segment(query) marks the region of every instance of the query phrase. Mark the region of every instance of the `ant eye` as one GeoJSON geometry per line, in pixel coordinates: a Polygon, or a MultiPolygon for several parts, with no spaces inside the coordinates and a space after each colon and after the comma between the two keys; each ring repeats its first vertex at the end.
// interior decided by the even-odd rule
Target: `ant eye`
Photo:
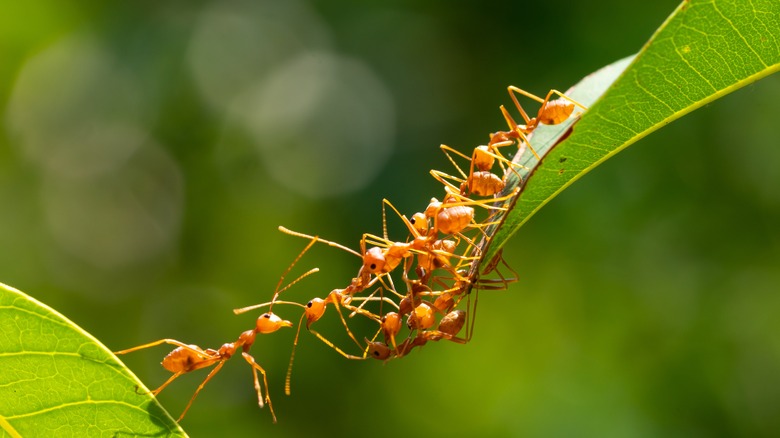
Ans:
{"type": "Polygon", "coordinates": [[[379,351],[374,351],[373,354],[378,357],[380,355],[379,351]]]}
{"type": "Polygon", "coordinates": [[[269,313],[266,313],[261,316],[265,317],[263,318],[270,319],[270,317],[271,317],[269,313]]]}
{"type": "Polygon", "coordinates": [[[410,222],[413,226],[416,222],[416,220],[413,216],[410,220],[410,222]]]}
{"type": "Polygon", "coordinates": [[[313,305],[313,301],[309,301],[306,306],[309,308],[311,308],[313,305]]]}
{"type": "Polygon", "coordinates": [[[370,269],[373,270],[377,269],[376,268],[376,264],[374,263],[373,263],[370,265],[370,269]]]}

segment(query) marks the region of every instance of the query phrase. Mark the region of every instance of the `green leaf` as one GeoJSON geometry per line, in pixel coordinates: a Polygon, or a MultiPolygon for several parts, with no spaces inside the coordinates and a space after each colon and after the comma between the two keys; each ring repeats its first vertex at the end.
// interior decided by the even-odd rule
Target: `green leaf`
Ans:
{"type": "Polygon", "coordinates": [[[5,436],[186,436],[179,426],[148,392],[141,382],[104,346],[93,337],[52,309],[19,291],[0,283],[0,428],[5,436]]]}
{"type": "Polygon", "coordinates": [[[780,70],[780,3],[776,0],[690,0],[682,3],[658,30],[636,57],[620,61],[584,79],[566,94],[589,108],[576,123],[574,119],[560,125],[538,127],[533,134],[532,145],[543,159],[539,163],[527,152],[513,159],[529,168],[518,173],[524,180],[524,186],[516,177],[508,183],[505,194],[521,185],[521,191],[493,236],[482,263],[482,268],[491,260],[511,236],[536,212],[559,193],[589,171],[620,151],[661,127],[714,100],[780,70]],[[559,140],[571,132],[563,142],[559,140]]]}

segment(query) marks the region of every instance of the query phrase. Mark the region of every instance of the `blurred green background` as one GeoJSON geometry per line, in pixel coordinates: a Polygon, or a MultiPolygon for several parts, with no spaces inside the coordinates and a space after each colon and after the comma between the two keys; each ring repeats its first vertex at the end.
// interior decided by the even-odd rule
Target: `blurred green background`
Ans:
{"type": "MultiPolygon", "coordinates": [[[[551,88],[565,89],[590,72],[637,51],[678,4],[674,1],[644,2],[606,1],[561,5],[543,2],[405,2],[291,1],[67,3],[50,0],[8,5],[0,17],[0,246],[0,279],[56,308],[115,350],[166,337],[214,348],[252,327],[255,314],[234,316],[230,309],[268,300],[280,275],[307,242],[277,232],[279,224],[356,247],[362,232],[381,233],[381,198],[386,197],[407,214],[421,209],[442,190],[427,172],[450,167],[437,148],[443,142],[466,152],[504,125],[497,106],[508,103],[505,86],[513,84],[541,95],[551,88]]],[[[691,114],[608,161],[545,207],[509,244],[504,255],[522,278],[507,291],[481,293],[475,338],[466,346],[438,342],[391,363],[347,361],[304,332],[297,355],[291,398],[282,394],[293,329],[260,338],[252,351],[268,372],[279,425],[256,405],[248,366],[232,360],[201,394],[182,425],[193,436],[300,435],[604,436],[776,436],[780,431],[780,168],[780,79],[770,77],[691,114]]],[[[304,302],[347,284],[361,263],[353,256],[323,245],[309,252],[293,273],[320,266],[321,272],[292,289],[286,297],[304,302]]],[[[159,363],[167,350],[161,347],[122,358],[152,388],[168,378],[159,363]]],[[[182,377],[159,397],[176,417],[205,373],[182,377]]],[[[344,346],[332,314],[318,326],[344,346]]],[[[298,310],[277,310],[297,322],[298,310]]]]}

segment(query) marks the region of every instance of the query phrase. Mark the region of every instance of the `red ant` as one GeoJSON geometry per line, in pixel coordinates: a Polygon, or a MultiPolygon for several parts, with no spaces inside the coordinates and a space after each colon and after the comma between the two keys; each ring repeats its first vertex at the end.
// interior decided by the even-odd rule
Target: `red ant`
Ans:
{"type": "Polygon", "coordinates": [[[182,420],[199,393],[212,377],[217,374],[224,364],[230,358],[240,349],[242,355],[252,368],[255,389],[258,396],[258,403],[261,409],[264,405],[264,399],[268,406],[275,424],[277,420],[272,405],[268,388],[266,372],[255,360],[249,351],[255,340],[257,334],[266,334],[274,332],[283,327],[291,327],[292,323],[269,312],[258,317],[255,328],[242,333],[236,342],[223,344],[218,350],[210,349],[203,349],[195,345],[188,345],[173,339],[163,339],[128,349],[115,352],[115,354],[120,355],[155,346],[165,343],[178,346],[163,358],[162,366],[174,374],[164,383],[150,393],[156,396],[172,382],[182,375],[195,370],[216,365],[198,387],[185,408],[177,420],[182,420]],[[266,392],[265,399],[263,396],[257,373],[258,371],[262,374],[266,392]]]}
{"type": "Polygon", "coordinates": [[[518,125],[503,105],[500,108],[509,127],[509,131],[499,131],[491,135],[488,147],[494,150],[514,143],[523,144],[528,144],[531,151],[537,160],[541,159],[537,152],[530,146],[527,136],[537,128],[539,124],[554,125],[562,123],[570,117],[576,106],[585,111],[587,108],[564,94],[556,90],[550,90],[544,99],[526,91],[514,86],[509,86],[507,90],[511,98],[524,121],[526,125],[518,125]],[[520,104],[515,94],[519,94],[540,102],[541,106],[535,118],[530,118],[520,104]],[[558,95],[560,99],[549,100],[554,95],[558,95]]]}
{"type": "MultiPolygon", "coordinates": [[[[270,310],[258,317],[254,328],[241,333],[235,342],[223,344],[219,349],[203,349],[196,345],[188,345],[174,339],[167,338],[116,352],[119,355],[163,344],[176,345],[175,349],[165,356],[162,362],[163,367],[174,374],[164,383],[150,393],[155,396],[181,375],[203,368],[215,366],[198,387],[177,421],[181,421],[199,393],[203,388],[220,370],[224,364],[228,360],[240,349],[242,355],[252,368],[255,389],[258,396],[258,403],[260,407],[264,407],[264,399],[268,404],[275,424],[276,420],[269,393],[266,373],[249,352],[256,339],[257,334],[267,334],[272,333],[283,327],[291,327],[292,323],[279,317],[270,310]],[[262,389],[259,383],[258,370],[262,375],[266,390],[265,399],[262,395],[262,389]]],[[[281,286],[286,276],[298,260],[312,244],[304,249],[279,279],[274,292],[274,297],[311,274],[318,272],[317,268],[312,269],[303,274],[283,288],[281,286]]]]}

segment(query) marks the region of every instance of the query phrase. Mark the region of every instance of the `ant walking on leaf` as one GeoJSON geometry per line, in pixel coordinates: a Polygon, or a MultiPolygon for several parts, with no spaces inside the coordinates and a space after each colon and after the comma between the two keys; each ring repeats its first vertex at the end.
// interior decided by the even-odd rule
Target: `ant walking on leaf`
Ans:
{"type": "MultiPolygon", "coordinates": [[[[492,149],[486,145],[482,145],[475,148],[470,158],[466,155],[442,143],[440,147],[442,151],[454,166],[461,177],[457,177],[438,170],[429,171],[433,177],[451,191],[459,191],[462,196],[473,194],[479,196],[495,196],[504,189],[509,170],[521,180],[518,170],[527,168],[504,157],[497,148],[492,149]],[[468,176],[459,166],[451,154],[464,158],[470,162],[468,176]],[[503,179],[492,172],[492,167],[497,160],[504,174],[503,179]],[[459,183],[458,187],[453,182],[459,183]]],[[[519,154],[523,151],[522,145],[519,154]]],[[[495,198],[489,201],[495,202],[495,198]]]]}
{"type": "Polygon", "coordinates": [[[524,125],[518,124],[502,104],[500,109],[509,127],[509,131],[501,131],[491,134],[488,147],[495,150],[498,148],[516,143],[520,146],[525,143],[538,161],[542,159],[530,145],[527,136],[535,130],[540,124],[553,125],[562,123],[569,118],[577,106],[584,111],[588,109],[583,105],[557,90],[550,90],[544,99],[526,91],[514,86],[508,86],[508,92],[514,104],[524,121],[524,125]],[[534,118],[529,117],[517,98],[517,94],[527,97],[541,103],[541,107],[534,118]],[[556,95],[560,97],[554,100],[550,99],[556,95]]]}

